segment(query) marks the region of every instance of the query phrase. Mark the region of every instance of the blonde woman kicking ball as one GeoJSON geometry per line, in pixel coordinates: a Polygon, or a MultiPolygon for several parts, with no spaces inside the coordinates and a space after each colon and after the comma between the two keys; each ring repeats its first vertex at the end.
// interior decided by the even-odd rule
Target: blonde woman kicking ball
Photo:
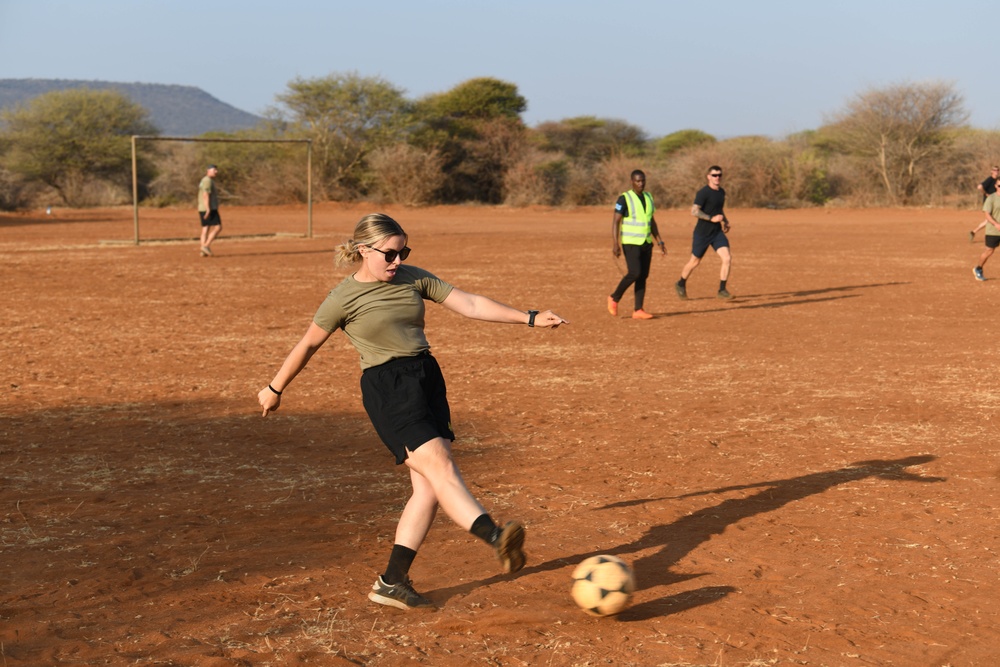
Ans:
{"type": "Polygon", "coordinates": [[[278,409],[285,389],[336,329],[342,330],[360,354],[362,401],[377,433],[398,463],[407,465],[413,490],[396,527],[394,544],[385,571],[378,577],[367,596],[374,602],[403,609],[434,608],[434,603],[414,589],[408,572],[440,506],[453,521],[491,547],[505,572],[514,573],[525,565],[523,524],[514,520],[499,526],[469,491],[450,452],[454,437],[444,379],[424,334],[424,300],[431,300],[465,317],[492,322],[554,328],[567,322],[551,311],[521,311],[479,295],[463,292],[423,269],[403,264],[410,253],[407,234],[395,220],[383,214],[370,214],[357,223],[353,238],[336,248],[338,264],[358,264],[358,269],[333,289],[321,305],[303,338],[297,343],[269,384],[257,396],[264,416],[278,409]]]}

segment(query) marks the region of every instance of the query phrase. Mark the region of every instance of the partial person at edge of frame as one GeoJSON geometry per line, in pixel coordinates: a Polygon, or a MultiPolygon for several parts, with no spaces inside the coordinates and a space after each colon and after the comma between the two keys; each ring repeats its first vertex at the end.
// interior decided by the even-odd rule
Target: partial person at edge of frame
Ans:
{"type": "Polygon", "coordinates": [[[618,196],[613,214],[612,226],[613,256],[619,258],[624,250],[627,272],[607,300],[608,311],[613,317],[618,315],[618,304],[628,287],[634,285],[634,308],[632,319],[651,320],[654,316],[643,309],[646,285],[651,266],[652,251],[654,238],[659,247],[662,257],[666,255],[665,244],[660,236],[655,218],[655,208],[652,195],[645,191],[646,176],[643,171],[636,169],[630,175],[632,188],[618,196]]]}
{"type": "Polygon", "coordinates": [[[986,215],[986,227],[984,240],[986,248],[980,257],[977,264],[972,270],[977,281],[986,281],[983,271],[983,267],[995,251],[1000,245],[1000,191],[996,191],[987,197],[983,205],[983,210],[986,215]]]}
{"type": "Polygon", "coordinates": [[[401,263],[409,256],[408,235],[397,222],[385,214],[370,214],[358,221],[352,238],[335,248],[337,263],[360,265],[329,292],[301,340],[296,344],[270,383],[257,394],[264,416],[280,407],[283,392],[335,330],[341,328],[360,355],[362,402],[378,435],[399,464],[408,466],[412,491],[396,527],[394,544],[385,571],[378,577],[367,595],[372,602],[404,609],[432,609],[435,603],[415,591],[408,573],[440,506],[455,523],[492,547],[504,571],[512,574],[525,566],[523,523],[514,520],[499,526],[468,489],[451,454],[454,435],[444,379],[425,335],[425,300],[431,300],[463,316],[484,321],[553,328],[568,322],[551,311],[520,311],[486,297],[461,291],[425,270],[401,263]]]}
{"type": "Polygon", "coordinates": [[[221,231],[222,224],[218,209],[219,208],[217,187],[214,180],[218,173],[217,165],[212,164],[207,167],[206,174],[199,182],[198,209],[201,226],[200,243],[200,253],[202,257],[209,257],[213,255],[211,245],[221,231]]]}
{"type": "MultiPolygon", "coordinates": [[[[982,201],[984,205],[987,198],[996,192],[996,188],[997,184],[1000,179],[1000,166],[995,165],[991,169],[991,175],[977,185],[977,189],[982,195],[982,201]]],[[[977,227],[969,232],[969,238],[970,242],[974,242],[976,233],[980,230],[986,228],[988,222],[985,218],[977,227]]]]}
{"type": "Polygon", "coordinates": [[[731,299],[732,296],[727,289],[732,260],[727,234],[730,228],[730,223],[724,211],[725,199],[725,190],[721,187],[722,167],[713,164],[706,172],[707,185],[701,188],[696,194],[690,214],[698,218],[693,234],[691,257],[682,270],[680,278],[675,285],[676,294],[682,299],[687,299],[686,283],[691,274],[700,263],[708,248],[712,247],[721,259],[720,280],[717,296],[721,299],[731,299]]]}

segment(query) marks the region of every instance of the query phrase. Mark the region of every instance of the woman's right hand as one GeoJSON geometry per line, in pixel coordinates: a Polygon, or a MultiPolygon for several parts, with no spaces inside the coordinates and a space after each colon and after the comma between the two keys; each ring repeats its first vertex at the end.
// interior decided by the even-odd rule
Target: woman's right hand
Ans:
{"type": "MultiPolygon", "coordinates": [[[[331,334],[312,322],[309,326],[304,336],[293,348],[275,377],[272,381],[280,387],[282,392],[286,390],[289,384],[306,365],[313,354],[321,347],[331,334]]],[[[271,389],[272,385],[269,384],[258,393],[258,401],[263,411],[262,416],[266,417],[269,413],[278,409],[281,402],[276,390],[271,389]]]]}
{"type": "Polygon", "coordinates": [[[266,417],[268,413],[277,410],[280,405],[281,397],[273,392],[268,385],[258,393],[258,402],[263,410],[262,417],[266,417]]]}

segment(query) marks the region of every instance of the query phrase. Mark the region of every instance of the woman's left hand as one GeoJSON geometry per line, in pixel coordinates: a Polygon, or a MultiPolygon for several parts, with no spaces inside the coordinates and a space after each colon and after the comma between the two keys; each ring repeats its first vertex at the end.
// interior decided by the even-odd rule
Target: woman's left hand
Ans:
{"type": "Polygon", "coordinates": [[[538,313],[535,318],[534,323],[534,327],[555,328],[562,324],[570,324],[566,320],[557,315],[550,310],[546,310],[538,313]]]}

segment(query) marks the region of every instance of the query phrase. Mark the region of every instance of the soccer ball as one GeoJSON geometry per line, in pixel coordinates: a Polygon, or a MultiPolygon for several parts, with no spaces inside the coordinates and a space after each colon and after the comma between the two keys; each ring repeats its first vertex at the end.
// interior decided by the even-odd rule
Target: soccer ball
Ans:
{"type": "Polygon", "coordinates": [[[571,591],[572,598],[582,610],[593,616],[606,616],[613,615],[623,610],[627,605],[635,586],[634,576],[629,566],[621,559],[611,555],[599,555],[588,558],[578,565],[572,576],[574,581],[571,591]]]}

